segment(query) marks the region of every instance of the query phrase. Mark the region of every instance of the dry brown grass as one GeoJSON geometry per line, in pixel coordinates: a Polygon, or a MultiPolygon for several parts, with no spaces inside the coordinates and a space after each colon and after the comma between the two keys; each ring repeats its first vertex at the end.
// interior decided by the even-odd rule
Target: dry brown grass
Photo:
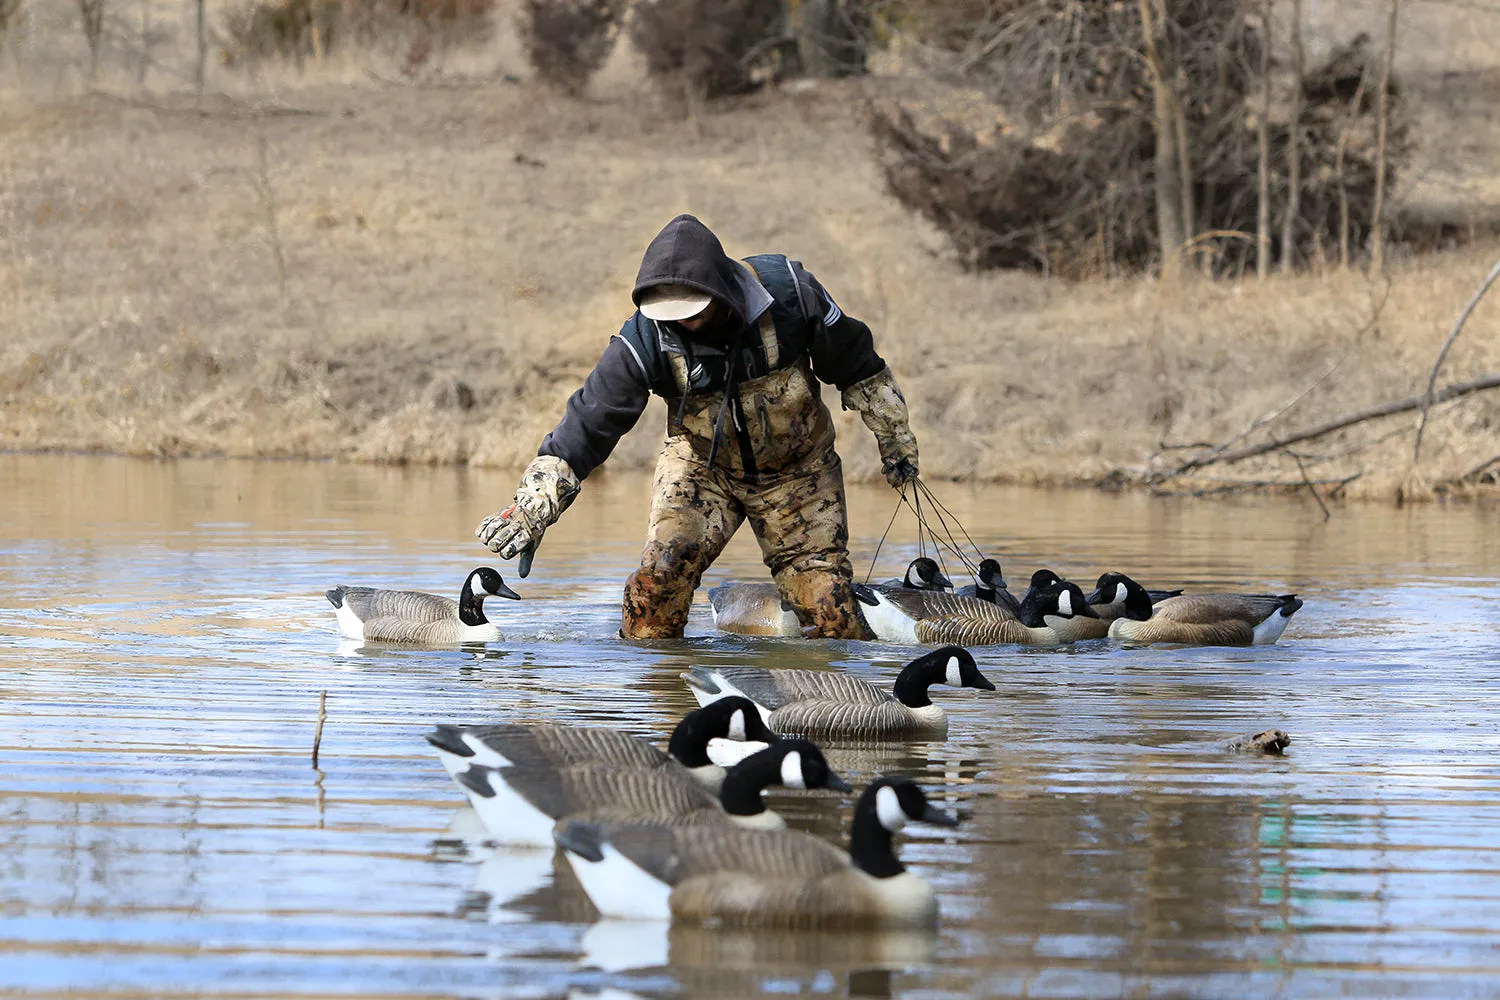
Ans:
{"type": "MultiPolygon", "coordinates": [[[[1354,274],[1163,288],[1148,281],[1072,284],[1016,274],[965,275],[948,257],[940,236],[885,195],[859,111],[862,83],[747,98],[731,111],[682,121],[663,112],[615,66],[587,101],[569,101],[523,84],[433,89],[307,82],[281,97],[312,114],[255,114],[253,103],[154,96],[146,106],[103,96],[0,103],[0,316],[0,448],[97,450],[147,455],[299,456],[394,462],[464,462],[521,467],[625,315],[639,253],[658,227],[679,210],[700,214],[736,253],[781,250],[807,261],[848,311],[869,321],[909,395],[928,474],[1001,481],[1073,484],[1144,473],[1161,443],[1218,442],[1296,395],[1337,357],[1369,313],[1372,288],[1354,274]],[[263,135],[288,282],[283,304],[266,208],[254,180],[263,135]]],[[[1451,322],[1498,251],[1482,248],[1396,263],[1385,313],[1334,374],[1271,428],[1280,431],[1419,390],[1451,322]]],[[[1428,428],[1420,476],[1429,484],[1455,478],[1500,449],[1500,391],[1439,407],[1428,428]]],[[[1374,449],[1309,466],[1318,479],[1365,469],[1350,494],[1391,497],[1407,480],[1413,414],[1364,431],[1407,430],[1374,449]]],[[[1439,385],[1500,368],[1500,294],[1483,304],[1449,358],[1439,385]]],[[[637,468],[650,462],[664,417],[656,403],[610,464],[637,468]]],[[[840,413],[844,455],[852,477],[877,475],[877,455],[864,427],[840,413]]],[[[1285,459],[1208,473],[1229,478],[1297,478],[1285,459]]],[[[1308,443],[1320,456],[1349,446],[1351,436],[1308,443]]]]}

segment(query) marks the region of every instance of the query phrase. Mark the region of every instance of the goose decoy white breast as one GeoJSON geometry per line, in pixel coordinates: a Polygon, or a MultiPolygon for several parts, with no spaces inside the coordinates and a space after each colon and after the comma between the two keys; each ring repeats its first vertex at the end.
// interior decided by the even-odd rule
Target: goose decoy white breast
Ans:
{"type": "Polygon", "coordinates": [[[458,600],[422,592],[389,590],[340,585],[326,591],[325,595],[335,609],[337,619],[344,635],[355,640],[447,645],[493,641],[502,638],[501,632],[486,616],[483,603],[488,596],[520,600],[520,596],[506,586],[500,574],[492,568],[482,567],[471,572],[465,580],[458,600]]]}
{"type": "Polygon", "coordinates": [[[947,720],[942,708],[932,703],[927,689],[934,684],[995,690],[993,685],[978,669],[971,653],[951,644],[909,662],[899,674],[891,690],[884,690],[860,678],[829,671],[743,667],[697,667],[680,675],[701,705],[722,698],[741,695],[757,705],[771,731],[817,737],[876,738],[941,737],[946,733],[947,720]]]}
{"type": "MultiPolygon", "coordinates": [[[[1111,621],[1123,615],[1128,591],[1125,583],[1129,578],[1117,572],[1106,572],[1099,577],[1095,589],[1086,599],[1102,620],[1111,621]]],[[[1148,589],[1145,590],[1153,605],[1172,597],[1180,596],[1185,592],[1181,589],[1173,590],[1148,589]]]]}
{"type": "Polygon", "coordinates": [[[1130,578],[1121,576],[1120,580],[1126,591],[1123,614],[1111,623],[1109,634],[1114,639],[1140,643],[1172,643],[1188,645],[1250,646],[1275,643],[1283,634],[1291,616],[1305,603],[1295,595],[1216,593],[1175,596],[1153,605],[1146,590],[1130,578]]]}
{"type": "Polygon", "coordinates": [[[574,819],[558,825],[555,839],[596,908],[606,917],[681,921],[702,924],[788,928],[878,927],[928,927],[936,922],[939,907],[932,887],[905,868],[895,854],[891,837],[911,821],[956,827],[957,818],[933,805],[914,781],[899,777],[881,777],[867,787],[856,804],[847,852],[805,832],[754,832],[725,827],[674,827],[655,824],[606,824],[574,819]]]}
{"type": "Polygon", "coordinates": [[[1074,619],[1097,619],[1075,584],[1065,583],[1032,593],[1022,605],[1029,624],[1005,606],[943,593],[874,588],[856,584],[854,590],[867,623],[878,638],[886,641],[913,644],[955,643],[968,646],[1013,643],[1032,645],[1053,645],[1104,635],[1102,628],[1074,619]]]}
{"type": "Polygon", "coordinates": [[[821,750],[806,740],[780,740],[729,769],[716,796],[693,778],[671,769],[625,768],[596,763],[556,766],[539,765],[496,768],[475,764],[455,776],[485,826],[499,844],[550,848],[554,823],[565,817],[585,816],[613,822],[650,821],[688,825],[725,823],[761,830],[784,828],[782,817],[765,807],[760,793],[772,784],[801,789],[822,788],[848,792],[849,786],[829,768],[821,750]]]}
{"type": "Polygon", "coordinates": [[[470,726],[439,725],[425,738],[436,749],[448,773],[455,777],[475,764],[498,768],[517,766],[563,766],[598,763],[624,768],[647,770],[680,767],[706,788],[717,791],[724,778],[724,768],[708,757],[708,745],[715,740],[733,741],[755,753],[777,739],[775,734],[768,729],[755,705],[745,698],[727,698],[686,714],[674,728],[665,753],[644,739],[604,727],[584,727],[544,723],[525,724],[517,723],[470,726]]]}

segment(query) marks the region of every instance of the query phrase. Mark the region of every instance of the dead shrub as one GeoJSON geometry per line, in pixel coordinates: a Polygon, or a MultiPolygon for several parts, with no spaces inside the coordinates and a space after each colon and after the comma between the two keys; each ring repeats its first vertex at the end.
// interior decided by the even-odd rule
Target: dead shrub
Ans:
{"type": "Polygon", "coordinates": [[[690,99],[706,99],[747,92],[758,86],[754,67],[758,58],[767,55],[784,34],[784,9],[782,0],[639,0],[631,16],[630,40],[645,58],[648,75],[668,93],[690,99]]]}
{"type": "Polygon", "coordinates": [[[628,0],[525,0],[517,21],[530,64],[539,80],[575,97],[582,92],[591,76],[604,64],[613,48],[628,0]]]}
{"type": "MultiPolygon", "coordinates": [[[[1153,95],[1137,3],[1078,5],[1065,0],[952,0],[927,7],[925,19],[908,26],[928,45],[934,79],[982,96],[986,111],[955,118],[942,104],[889,102],[872,109],[870,122],[889,188],[898,199],[944,229],[967,266],[1029,268],[1078,277],[1145,270],[1160,265],[1153,95]]],[[[1170,25],[1161,43],[1181,100],[1191,174],[1191,241],[1216,273],[1238,273],[1253,256],[1257,209],[1260,36],[1245,0],[1165,0],[1170,25]]],[[[1370,229],[1375,187],[1377,59],[1361,35],[1304,76],[1298,137],[1302,163],[1294,249],[1299,262],[1322,262],[1364,247],[1370,229]]],[[[1273,212],[1285,211],[1292,83],[1282,73],[1270,118],[1273,212]]],[[[1398,104],[1388,139],[1387,186],[1408,154],[1407,127],[1398,104]]],[[[1281,256],[1279,224],[1272,241],[1281,256]]]]}

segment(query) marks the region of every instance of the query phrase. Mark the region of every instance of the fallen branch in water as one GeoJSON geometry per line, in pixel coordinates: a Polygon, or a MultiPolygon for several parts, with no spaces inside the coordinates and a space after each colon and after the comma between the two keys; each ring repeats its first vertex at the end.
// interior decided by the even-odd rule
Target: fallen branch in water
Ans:
{"type": "Polygon", "coordinates": [[[1204,480],[1208,485],[1173,490],[1154,487],[1149,491],[1153,497],[1202,497],[1270,489],[1300,489],[1310,485],[1331,487],[1328,492],[1330,498],[1335,498],[1343,488],[1364,474],[1363,470],[1340,479],[1264,479],[1204,480]]]}
{"type": "Polygon", "coordinates": [[[1318,493],[1315,485],[1309,477],[1302,458],[1294,452],[1287,450],[1285,453],[1290,455],[1295,461],[1301,474],[1303,483],[1312,495],[1320,508],[1325,522],[1331,518],[1331,514],[1326,504],[1318,493]]]}
{"type": "Polygon", "coordinates": [[[1460,481],[1466,481],[1478,477],[1483,472],[1491,466],[1500,464],[1500,453],[1491,458],[1478,464],[1460,477],[1460,481]]]}
{"type": "Polygon", "coordinates": [[[1473,295],[1451,330],[1432,367],[1423,400],[1420,418],[1417,426],[1412,455],[1412,467],[1418,464],[1423,436],[1433,401],[1433,390],[1438,373],[1451,347],[1463,328],[1467,320],[1482,299],[1500,275],[1500,261],[1496,261],[1486,278],[1473,295]]]}
{"type": "MultiPolygon", "coordinates": [[[[1288,445],[1318,437],[1370,420],[1414,410],[1421,406],[1430,396],[1423,394],[1372,406],[1262,444],[1200,457],[1190,460],[1163,478],[1178,476],[1195,469],[1217,464],[1233,463],[1248,458],[1284,449],[1288,445]]],[[[1500,387],[1500,372],[1449,385],[1430,397],[1432,405],[1484,390],[1500,387]]]]}

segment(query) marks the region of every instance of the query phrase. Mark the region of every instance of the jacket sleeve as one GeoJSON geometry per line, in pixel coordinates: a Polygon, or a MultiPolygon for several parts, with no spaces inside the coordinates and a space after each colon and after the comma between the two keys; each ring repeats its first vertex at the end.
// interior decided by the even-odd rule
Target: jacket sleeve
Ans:
{"type": "Polygon", "coordinates": [[[876,374],[886,367],[886,362],[875,352],[872,332],[866,324],[844,313],[812,274],[798,266],[796,270],[805,311],[814,328],[809,353],[815,375],[822,381],[833,385],[841,391],[876,374]]]}
{"type": "Polygon", "coordinates": [[[582,386],[568,399],[564,418],[543,440],[537,454],[563,458],[581,481],[607,459],[621,437],[634,427],[646,406],[650,395],[647,379],[627,344],[615,335],[582,386]]]}

